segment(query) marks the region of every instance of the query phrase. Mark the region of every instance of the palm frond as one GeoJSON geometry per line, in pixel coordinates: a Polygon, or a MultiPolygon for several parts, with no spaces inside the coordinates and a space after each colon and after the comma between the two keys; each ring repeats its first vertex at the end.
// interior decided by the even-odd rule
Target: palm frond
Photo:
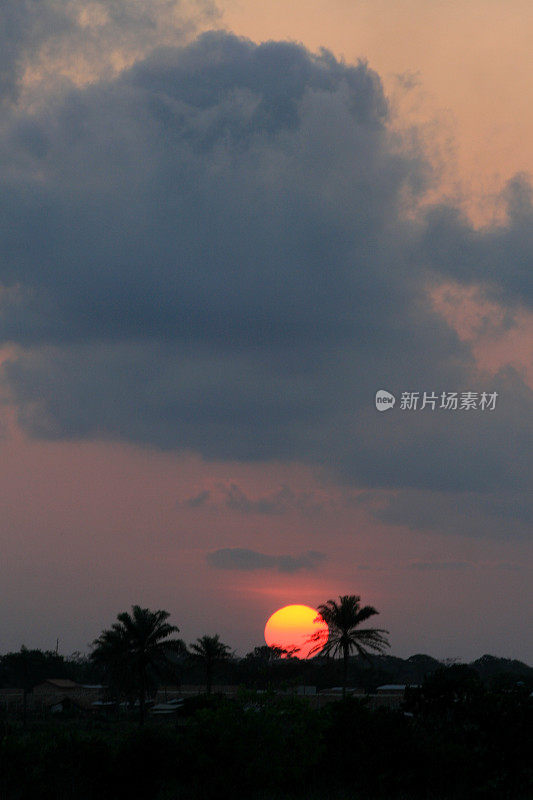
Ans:
{"type": "Polygon", "coordinates": [[[388,631],[374,628],[360,629],[359,625],[371,617],[379,613],[374,607],[368,605],[361,608],[359,595],[344,595],[339,597],[338,601],[331,599],[318,606],[318,613],[327,624],[329,633],[320,631],[309,637],[308,642],[314,645],[311,649],[309,655],[321,652],[326,656],[331,655],[335,656],[341,654],[345,656],[353,651],[364,657],[368,656],[368,649],[382,653],[389,645],[385,635],[388,631]]]}

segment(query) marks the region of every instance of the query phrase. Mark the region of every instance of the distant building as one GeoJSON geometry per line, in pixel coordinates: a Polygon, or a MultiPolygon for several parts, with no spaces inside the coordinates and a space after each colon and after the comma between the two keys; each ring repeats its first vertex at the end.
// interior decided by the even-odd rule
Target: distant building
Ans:
{"type": "Polygon", "coordinates": [[[79,684],[69,679],[63,679],[49,678],[33,688],[32,705],[35,709],[44,708],[60,710],[60,707],[75,706],[89,708],[95,703],[101,704],[105,699],[107,687],[99,684],[79,684]]]}
{"type": "Polygon", "coordinates": [[[44,681],[33,688],[33,694],[37,697],[62,693],[62,694],[74,691],[80,687],[80,685],[69,679],[57,679],[51,678],[44,681]]]}

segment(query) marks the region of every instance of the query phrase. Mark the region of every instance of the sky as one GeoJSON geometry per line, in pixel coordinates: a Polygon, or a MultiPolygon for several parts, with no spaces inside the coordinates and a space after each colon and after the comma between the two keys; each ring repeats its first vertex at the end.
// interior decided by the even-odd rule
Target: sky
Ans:
{"type": "Polygon", "coordinates": [[[215,632],[240,655],[263,643],[264,622],[277,608],[292,603],[315,606],[343,594],[356,594],[379,611],[378,624],[390,632],[391,653],[472,660],[486,653],[533,662],[531,507],[533,355],[533,205],[533,130],[529,46],[533,9],[523,0],[387,0],[282,2],[145,0],[5,0],[0,25],[0,530],[2,558],[0,652],[27,647],[87,652],[91,641],[133,604],[168,610],[186,642],[215,632]],[[394,407],[379,412],[374,398],[381,389],[395,396],[394,407]]]}

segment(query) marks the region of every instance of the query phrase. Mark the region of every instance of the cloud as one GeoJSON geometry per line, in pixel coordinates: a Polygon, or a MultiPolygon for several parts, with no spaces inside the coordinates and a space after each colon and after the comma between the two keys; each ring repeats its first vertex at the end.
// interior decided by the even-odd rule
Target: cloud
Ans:
{"type": "Polygon", "coordinates": [[[113,76],[156,48],[182,43],[206,21],[215,22],[218,16],[216,6],[208,0],[111,0],[4,0],[2,7],[2,24],[0,28],[0,95],[4,100],[20,101],[22,93],[28,95],[25,99],[37,103],[43,90],[55,90],[72,82],[82,85],[113,76]]]}
{"type": "Polygon", "coordinates": [[[211,492],[207,490],[203,490],[178,504],[180,507],[189,508],[201,508],[207,506],[209,502],[211,496],[211,492]]]}
{"type": "MultiPolygon", "coordinates": [[[[282,515],[294,512],[312,515],[333,509],[338,505],[339,500],[323,492],[312,491],[295,491],[285,484],[273,491],[255,496],[251,496],[236,482],[218,483],[214,488],[202,489],[193,495],[178,502],[178,507],[185,508],[208,508],[214,510],[225,508],[242,514],[273,515],[282,515]]],[[[342,497],[341,502],[345,504],[346,500],[342,497]]]]}
{"type": "Polygon", "coordinates": [[[315,551],[308,551],[298,556],[284,555],[269,555],[252,550],[241,548],[223,548],[207,555],[206,559],[209,564],[217,569],[251,571],[258,570],[272,570],[284,573],[294,573],[300,571],[316,570],[326,558],[326,554],[315,551]]]}
{"type": "MultiPolygon", "coordinates": [[[[388,107],[378,75],[364,63],[348,66],[325,51],[315,56],[297,44],[270,42],[260,45],[228,34],[211,32],[186,45],[143,52],[128,69],[96,78],[89,86],[46,94],[36,107],[11,113],[0,132],[0,149],[5,165],[0,198],[0,337],[17,351],[3,366],[3,381],[27,431],[43,438],[114,438],[157,448],[197,451],[206,458],[246,461],[287,460],[311,463],[352,485],[432,493],[527,493],[530,474],[532,393],[513,369],[495,376],[480,374],[470,348],[435,309],[429,293],[440,281],[486,284],[504,303],[528,302],[527,270],[533,251],[527,182],[518,179],[508,187],[509,218],[506,225],[477,231],[449,205],[412,215],[432,177],[423,153],[400,142],[388,126],[388,107]],[[492,414],[376,412],[372,400],[378,387],[393,391],[499,391],[498,407],[492,414]]],[[[238,488],[226,500],[242,513],[279,513],[298,501],[285,494],[251,499],[238,488]]],[[[141,33],[145,22],[132,20],[131,30],[141,33]]]]}
{"type": "Polygon", "coordinates": [[[374,517],[389,524],[404,525],[416,530],[432,530],[447,534],[461,533],[477,538],[509,539],[529,536],[533,519],[530,496],[528,491],[497,490],[491,493],[475,492],[441,492],[412,489],[405,489],[400,492],[377,492],[374,496],[362,501],[374,517]]]}
{"type": "Polygon", "coordinates": [[[422,571],[446,571],[451,570],[451,571],[467,569],[471,568],[472,566],[471,562],[459,561],[427,562],[423,562],[419,561],[411,564],[411,569],[422,571]]]}
{"type": "Polygon", "coordinates": [[[250,499],[242,490],[239,486],[233,483],[228,488],[224,488],[225,496],[225,505],[230,509],[239,511],[246,514],[284,514],[289,508],[294,506],[295,496],[291,490],[287,487],[283,487],[278,491],[266,496],[260,497],[256,499],[250,499]]]}
{"type": "Polygon", "coordinates": [[[414,89],[420,86],[422,82],[421,80],[420,71],[415,71],[407,70],[402,73],[398,73],[394,76],[398,84],[405,90],[409,91],[414,89]]]}
{"type": "Polygon", "coordinates": [[[533,283],[530,278],[533,265],[533,211],[531,182],[527,175],[521,173],[509,181],[501,195],[506,206],[508,219],[507,223],[480,230],[475,230],[458,210],[443,204],[433,209],[427,214],[421,248],[428,263],[439,275],[445,275],[468,286],[480,283],[494,299],[514,304],[524,304],[531,308],[533,301],[533,283]]]}

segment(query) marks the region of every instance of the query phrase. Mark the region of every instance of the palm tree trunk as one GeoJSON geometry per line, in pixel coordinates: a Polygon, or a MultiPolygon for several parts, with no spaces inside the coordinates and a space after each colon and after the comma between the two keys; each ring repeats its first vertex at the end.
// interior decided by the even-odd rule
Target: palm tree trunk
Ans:
{"type": "Polygon", "coordinates": [[[212,664],[208,660],[206,664],[206,693],[210,696],[212,689],[212,676],[213,668],[212,664]]]}
{"type": "Polygon", "coordinates": [[[140,726],[143,726],[145,721],[146,693],[146,672],[143,664],[141,664],[139,670],[140,674],[139,699],[139,722],[140,726]]]}
{"type": "Polygon", "coordinates": [[[349,650],[347,645],[343,645],[343,683],[342,687],[343,691],[342,695],[344,701],[346,698],[346,694],[348,671],[348,662],[349,650]]]}

